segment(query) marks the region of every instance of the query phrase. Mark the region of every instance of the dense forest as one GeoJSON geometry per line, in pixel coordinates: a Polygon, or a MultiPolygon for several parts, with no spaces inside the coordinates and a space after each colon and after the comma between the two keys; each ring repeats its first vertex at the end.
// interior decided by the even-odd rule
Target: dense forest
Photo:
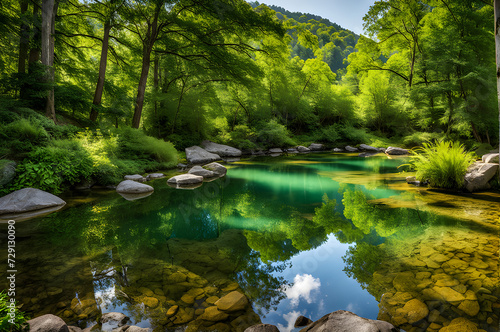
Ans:
{"type": "Polygon", "coordinates": [[[412,147],[425,141],[444,137],[465,142],[470,150],[484,144],[497,144],[498,126],[492,3],[478,0],[396,0],[376,1],[364,18],[366,36],[359,36],[321,17],[239,0],[19,0],[3,0],[0,5],[0,137],[4,143],[0,148],[1,164],[17,161],[17,178],[0,190],[7,192],[29,185],[56,192],[91,176],[102,184],[116,183],[126,172],[135,173],[175,166],[179,151],[206,139],[248,150],[321,142],[331,146],[365,143],[376,145],[391,143],[412,147]]]}

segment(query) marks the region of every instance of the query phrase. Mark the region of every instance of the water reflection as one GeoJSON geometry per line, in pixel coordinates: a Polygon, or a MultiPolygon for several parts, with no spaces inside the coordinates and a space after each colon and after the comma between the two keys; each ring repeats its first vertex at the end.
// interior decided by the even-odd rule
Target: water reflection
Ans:
{"type": "Polygon", "coordinates": [[[350,310],[364,317],[384,319],[407,330],[437,331],[455,318],[463,317],[487,331],[497,331],[500,310],[498,280],[498,195],[484,194],[477,196],[456,195],[407,187],[396,168],[401,162],[378,157],[371,159],[309,155],[286,159],[274,158],[234,164],[226,176],[192,190],[178,190],[168,187],[165,180],[154,181],[155,192],[151,196],[129,201],[114,193],[93,200],[88,198],[77,198],[86,202],[43,218],[18,223],[19,287],[18,299],[25,310],[37,316],[46,313],[58,314],[69,322],[83,327],[95,321],[102,312],[120,311],[132,318],[133,324],[163,331],[185,326],[192,330],[243,331],[246,327],[261,321],[280,325],[282,331],[293,329],[290,324],[299,313],[316,319],[331,311],[342,309],[350,310]],[[220,311],[215,302],[234,291],[245,294],[251,304],[233,311],[220,311]]]}

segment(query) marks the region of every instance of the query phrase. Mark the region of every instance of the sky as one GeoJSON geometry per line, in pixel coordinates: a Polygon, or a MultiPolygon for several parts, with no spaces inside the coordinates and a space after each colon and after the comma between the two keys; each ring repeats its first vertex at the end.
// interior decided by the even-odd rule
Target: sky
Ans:
{"type": "Polygon", "coordinates": [[[363,33],[363,23],[362,19],[368,11],[370,6],[376,1],[374,0],[259,0],[259,3],[263,3],[269,5],[273,5],[280,6],[291,12],[300,12],[318,15],[340,25],[341,26],[358,34],[363,33]]]}

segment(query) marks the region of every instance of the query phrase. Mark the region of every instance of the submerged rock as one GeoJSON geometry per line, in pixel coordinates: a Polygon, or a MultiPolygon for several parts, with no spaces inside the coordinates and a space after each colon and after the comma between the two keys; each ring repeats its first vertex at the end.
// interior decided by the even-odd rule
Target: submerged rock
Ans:
{"type": "Polygon", "coordinates": [[[47,192],[33,188],[25,188],[13,192],[0,198],[0,215],[7,214],[16,214],[39,210],[56,207],[61,208],[67,203],[58,197],[47,192]]]}
{"type": "Polygon", "coordinates": [[[204,149],[209,152],[212,153],[216,154],[222,157],[238,157],[242,155],[242,151],[238,149],[225,145],[216,143],[206,140],[201,143],[201,144],[204,149]]]}
{"type": "Polygon", "coordinates": [[[330,331],[349,332],[353,331],[374,332],[398,332],[400,330],[389,323],[384,321],[366,319],[358,316],[350,311],[339,310],[324,316],[307,327],[299,331],[301,332],[312,331],[310,332],[330,331]]]}
{"type": "Polygon", "coordinates": [[[154,191],[153,187],[145,184],[130,180],[124,180],[126,181],[122,181],[116,188],[117,193],[137,194],[148,193],[154,191]]]}
{"type": "Polygon", "coordinates": [[[232,291],[215,302],[215,304],[219,310],[224,311],[231,312],[243,310],[248,306],[249,302],[245,295],[237,291],[232,291]]]}
{"type": "Polygon", "coordinates": [[[217,154],[211,153],[202,148],[198,146],[193,146],[185,149],[187,159],[190,163],[199,164],[210,162],[214,161],[221,160],[221,157],[217,154]]]}

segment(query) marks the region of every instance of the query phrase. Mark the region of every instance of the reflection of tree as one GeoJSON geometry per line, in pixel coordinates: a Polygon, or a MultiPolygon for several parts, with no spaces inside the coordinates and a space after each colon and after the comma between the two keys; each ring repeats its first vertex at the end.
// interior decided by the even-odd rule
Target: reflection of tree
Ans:
{"type": "Polygon", "coordinates": [[[378,268],[386,256],[384,251],[380,246],[372,245],[364,242],[360,242],[355,245],[350,247],[346,253],[342,258],[346,265],[344,269],[343,269],[349,277],[356,279],[360,284],[363,289],[369,288],[373,277],[373,274],[378,268]]]}

